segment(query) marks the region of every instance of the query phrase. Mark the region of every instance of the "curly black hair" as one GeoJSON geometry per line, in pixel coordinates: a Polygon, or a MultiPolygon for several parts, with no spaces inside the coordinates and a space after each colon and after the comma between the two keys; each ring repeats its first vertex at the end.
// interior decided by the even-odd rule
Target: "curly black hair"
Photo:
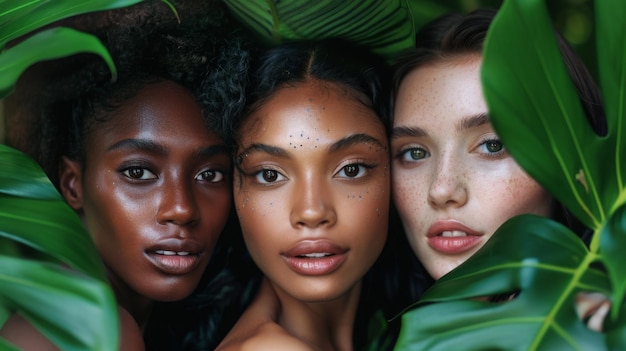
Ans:
{"type": "MultiPolygon", "coordinates": [[[[226,73],[237,55],[241,55],[241,62],[247,60],[247,51],[239,50],[246,42],[246,34],[230,17],[220,0],[172,1],[177,14],[165,3],[158,1],[147,1],[131,7],[79,16],[54,24],[72,27],[97,36],[109,51],[117,68],[117,79],[113,80],[109,69],[100,57],[90,54],[82,54],[53,61],[43,62],[30,69],[17,86],[9,102],[12,117],[8,121],[9,143],[25,152],[38,161],[53,183],[58,186],[58,167],[61,157],[66,156],[85,164],[84,144],[90,133],[114,116],[115,111],[147,84],[167,80],[176,82],[193,92],[202,106],[207,127],[220,132],[225,107],[243,101],[239,87],[226,73]]],[[[156,304],[145,333],[146,349],[207,350],[214,349],[236,320],[250,298],[250,284],[255,284],[253,264],[244,265],[247,255],[240,235],[239,225],[232,209],[231,217],[218,243],[206,273],[193,295],[182,301],[156,304]]]]}

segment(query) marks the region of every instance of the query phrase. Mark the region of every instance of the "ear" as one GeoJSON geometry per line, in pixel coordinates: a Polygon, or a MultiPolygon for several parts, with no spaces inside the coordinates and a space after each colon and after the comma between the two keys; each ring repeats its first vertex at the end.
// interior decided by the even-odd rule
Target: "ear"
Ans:
{"type": "Polygon", "coordinates": [[[61,192],[67,202],[74,210],[78,212],[82,210],[83,204],[82,173],[82,168],[81,164],[66,157],[62,157],[59,169],[59,184],[61,192]]]}

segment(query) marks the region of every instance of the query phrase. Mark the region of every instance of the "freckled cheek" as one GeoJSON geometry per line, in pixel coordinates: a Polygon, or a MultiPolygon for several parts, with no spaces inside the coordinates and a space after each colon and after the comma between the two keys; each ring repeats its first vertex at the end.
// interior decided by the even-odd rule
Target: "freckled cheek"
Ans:
{"type": "Polygon", "coordinates": [[[515,177],[511,177],[507,183],[507,189],[502,194],[504,199],[500,200],[504,206],[508,207],[510,212],[507,217],[512,217],[524,213],[531,213],[547,217],[551,215],[551,203],[552,198],[550,194],[531,178],[525,174],[515,177]]]}
{"type": "Polygon", "coordinates": [[[401,217],[402,221],[406,224],[411,224],[411,226],[415,226],[425,206],[427,195],[424,181],[421,181],[419,177],[406,173],[402,174],[394,173],[392,184],[393,201],[401,217]]]}

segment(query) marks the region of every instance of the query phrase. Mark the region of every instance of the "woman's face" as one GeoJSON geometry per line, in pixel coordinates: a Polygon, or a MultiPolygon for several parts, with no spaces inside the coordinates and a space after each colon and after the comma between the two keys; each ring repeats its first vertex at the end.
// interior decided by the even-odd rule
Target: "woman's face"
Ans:
{"type": "Polygon", "coordinates": [[[67,200],[81,215],[109,272],[110,278],[117,290],[129,291],[150,300],[167,301],[179,300],[189,295],[197,285],[207,265],[216,242],[226,222],[231,202],[230,162],[228,153],[221,139],[204,125],[199,105],[188,91],[172,82],[162,82],[144,86],[136,96],[125,102],[123,106],[111,114],[110,119],[95,126],[95,130],[87,135],[85,149],[86,161],[83,167],[69,161],[60,179],[67,200]]]}
{"type": "Polygon", "coordinates": [[[445,61],[425,65],[412,71],[403,80],[397,97],[391,141],[393,176],[393,198],[400,215],[412,249],[433,278],[438,279],[462,263],[479,249],[507,219],[525,212],[546,216],[550,215],[551,196],[523,171],[509,155],[491,126],[480,84],[479,70],[481,62],[480,55],[466,55],[445,61]]]}
{"type": "Polygon", "coordinates": [[[239,166],[234,183],[234,197],[246,244],[252,257],[280,294],[286,294],[296,300],[307,302],[329,301],[355,291],[361,279],[380,254],[386,240],[390,189],[388,143],[384,127],[372,110],[359,102],[354,93],[331,83],[314,82],[281,88],[258,109],[243,121],[237,154],[239,166]]]}

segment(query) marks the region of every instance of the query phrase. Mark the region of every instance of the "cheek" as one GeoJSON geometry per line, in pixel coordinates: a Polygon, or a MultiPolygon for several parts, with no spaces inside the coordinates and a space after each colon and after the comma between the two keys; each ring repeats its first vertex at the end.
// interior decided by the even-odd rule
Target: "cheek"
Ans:
{"type": "Polygon", "coordinates": [[[404,223],[408,224],[414,221],[409,220],[413,218],[417,219],[417,214],[422,212],[426,203],[427,191],[425,182],[420,180],[421,178],[414,174],[406,172],[395,172],[393,176],[392,187],[393,201],[404,223]]]}
{"type": "Polygon", "coordinates": [[[549,217],[551,213],[552,196],[531,178],[520,170],[517,176],[511,177],[501,183],[503,185],[499,191],[493,191],[491,197],[491,201],[494,205],[493,210],[500,213],[499,224],[503,223],[510,218],[521,214],[530,213],[546,217],[549,217]]]}

